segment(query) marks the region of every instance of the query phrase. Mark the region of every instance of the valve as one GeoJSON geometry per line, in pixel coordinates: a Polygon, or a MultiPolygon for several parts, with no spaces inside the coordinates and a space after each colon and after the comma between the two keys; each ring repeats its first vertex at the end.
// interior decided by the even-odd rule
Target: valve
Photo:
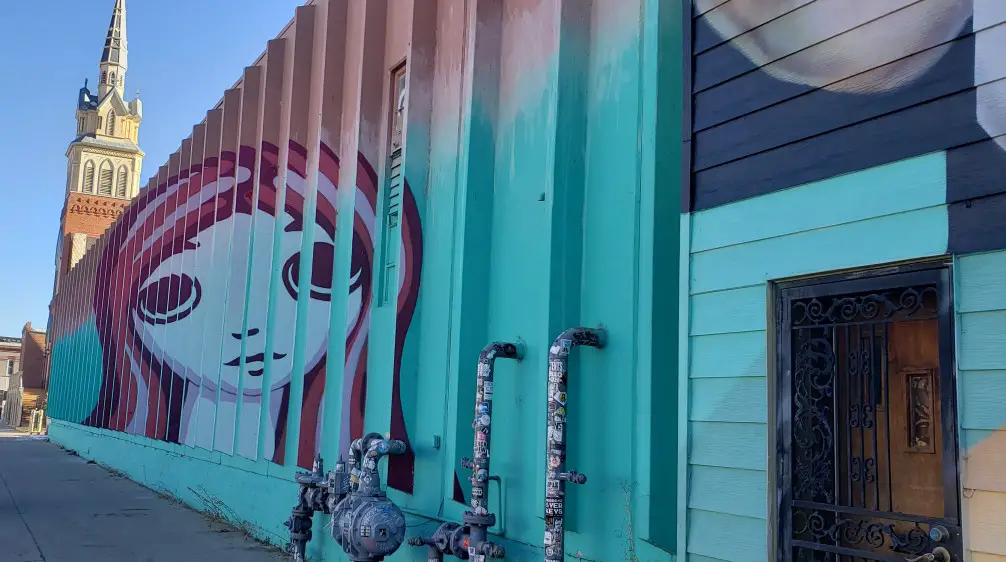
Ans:
{"type": "Polygon", "coordinates": [[[373,433],[353,441],[350,447],[348,465],[341,458],[333,471],[325,474],[321,455],[317,456],[311,471],[298,473],[295,478],[299,486],[298,501],[284,525],[291,531],[288,549],[295,562],[303,562],[306,558],[306,546],[312,537],[312,518],[315,511],[331,515],[333,536],[352,562],[378,562],[396,551],[404,541],[406,526],[404,515],[382,490],[377,464],[383,456],[403,454],[407,447],[403,441],[383,439],[379,434],[373,433]]]}
{"type": "Polygon", "coordinates": [[[404,516],[399,507],[387,497],[381,486],[377,463],[383,456],[403,454],[407,450],[404,441],[373,439],[361,444],[366,446],[361,469],[351,477],[351,483],[356,483],[356,488],[350,490],[349,494],[336,505],[332,513],[333,536],[353,562],[376,562],[395,552],[404,543],[406,526],[404,516]]]}
{"type": "Polygon", "coordinates": [[[290,517],[284,524],[290,531],[290,541],[287,547],[295,562],[303,562],[306,558],[306,545],[312,537],[313,512],[331,513],[330,499],[345,494],[348,490],[348,477],[345,464],[340,457],[335,469],[326,476],[322,456],[316,455],[311,472],[296,473],[295,480],[299,485],[298,502],[294,507],[290,517]]]}

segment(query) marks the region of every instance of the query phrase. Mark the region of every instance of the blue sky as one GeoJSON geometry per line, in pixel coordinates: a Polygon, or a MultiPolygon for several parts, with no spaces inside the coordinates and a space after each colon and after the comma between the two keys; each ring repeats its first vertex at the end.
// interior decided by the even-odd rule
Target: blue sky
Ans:
{"type": "MultiPolygon", "coordinates": [[[[19,335],[24,323],[30,320],[35,328],[45,328],[54,272],[54,253],[65,192],[67,147],[75,132],[75,106],[77,93],[86,78],[96,84],[98,64],[114,0],[49,0],[24,2],[0,1],[0,193],[0,335],[19,335]]],[[[243,67],[255,61],[267,42],[285,26],[302,0],[127,0],[129,64],[125,87],[130,100],[138,88],[145,107],[139,142],[146,155],[143,172],[144,184],[182,140],[239,77],[243,67]]]]}

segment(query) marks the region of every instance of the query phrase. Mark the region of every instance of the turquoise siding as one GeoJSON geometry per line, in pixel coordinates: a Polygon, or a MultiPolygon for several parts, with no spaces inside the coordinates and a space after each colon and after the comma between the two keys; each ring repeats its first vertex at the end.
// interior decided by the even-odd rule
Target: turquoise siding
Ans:
{"type": "Polygon", "coordinates": [[[690,254],[687,338],[682,345],[687,349],[688,395],[688,429],[687,498],[680,508],[687,511],[687,551],[691,560],[716,559],[743,562],[766,559],[768,531],[768,483],[767,407],[774,402],[767,394],[767,282],[776,279],[944,254],[947,246],[947,210],[945,204],[945,157],[941,152],[850,174],[693,214],[685,219],[691,242],[685,250],[690,254]],[[724,529],[729,529],[731,540],[723,540],[724,529]]]}
{"type": "Polygon", "coordinates": [[[956,303],[959,340],[957,348],[959,417],[963,443],[969,450],[997,432],[1006,431],[1006,411],[1001,398],[1006,395],[1006,294],[1006,251],[959,257],[957,261],[956,276],[956,303]]]}

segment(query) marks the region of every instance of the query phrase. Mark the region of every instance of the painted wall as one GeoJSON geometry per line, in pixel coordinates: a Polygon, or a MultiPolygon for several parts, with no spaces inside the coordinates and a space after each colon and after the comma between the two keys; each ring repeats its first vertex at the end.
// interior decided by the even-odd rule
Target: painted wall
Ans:
{"type": "Polygon", "coordinates": [[[1000,178],[1006,173],[1006,63],[1000,55],[1006,45],[1006,6],[997,0],[853,0],[695,0],[692,15],[693,196],[690,209],[699,210],[939,150],[947,150],[947,202],[950,206],[951,251],[965,253],[1006,248],[1006,236],[1002,232],[1004,187],[1000,178]]]}
{"type": "Polygon", "coordinates": [[[1006,153],[1006,69],[1000,54],[1006,46],[1006,12],[1001,2],[935,0],[878,2],[837,0],[696,0],[685,6],[688,107],[684,137],[689,181],[682,198],[682,310],[681,373],[689,373],[679,392],[683,426],[687,424],[687,468],[681,473],[679,520],[686,520],[678,539],[691,557],[730,560],[759,558],[767,552],[769,502],[775,502],[775,491],[766,489],[774,457],[768,449],[766,427],[771,400],[766,393],[767,283],[776,279],[934,256],[955,256],[958,364],[966,542],[974,560],[1002,559],[1006,507],[1002,477],[991,474],[988,462],[1000,467],[1004,456],[1000,435],[1006,413],[995,397],[1003,380],[1001,342],[1006,328],[1000,287],[1003,268],[1006,153]],[[724,527],[732,530],[732,543],[721,540],[724,527]]]}
{"type": "MultiPolygon", "coordinates": [[[[259,536],[284,544],[284,522],[296,497],[291,475],[320,451],[331,464],[353,437],[375,430],[409,442],[409,454],[391,461],[387,475],[392,498],[407,509],[412,533],[431,532],[437,520],[460,520],[470,488],[460,458],[471,455],[475,368],[479,350],[494,339],[521,340],[528,350],[521,364],[499,363],[494,399],[493,468],[504,484],[490,491],[489,508],[499,514],[509,560],[540,560],[543,535],[547,350],[556,334],[571,325],[606,326],[610,344],[602,351],[584,351],[573,361],[568,410],[568,465],[589,475],[589,484],[571,491],[567,507],[567,552],[593,560],[671,560],[676,526],[677,413],[674,407],[677,323],[677,281],[678,226],[672,221],[680,196],[681,65],[680,4],[670,0],[477,0],[318,2],[307,5],[163,165],[131,206],[63,281],[54,303],[51,438],[205,510],[222,505],[231,518],[259,536]],[[395,71],[405,63],[407,96],[395,95],[395,71]],[[401,145],[394,144],[397,107],[403,108],[401,145]]],[[[336,546],[318,531],[312,553],[337,561],[336,546]]],[[[423,551],[405,548],[395,560],[424,560],[423,551]]]]}
{"type": "Polygon", "coordinates": [[[1006,277],[1006,252],[991,252],[960,257],[957,261],[956,298],[958,338],[958,396],[960,411],[961,442],[966,451],[965,468],[962,479],[965,501],[965,524],[970,527],[970,547],[974,562],[1003,562],[1006,558],[1006,479],[1001,468],[1006,464],[1006,411],[1000,399],[1006,386],[1006,355],[1002,343],[1006,337],[1006,294],[1003,282],[1006,277]]]}
{"type": "MultiPolygon", "coordinates": [[[[774,402],[767,392],[767,290],[771,280],[948,254],[949,214],[945,201],[947,153],[939,152],[758,197],[683,216],[683,244],[690,252],[687,333],[681,343],[689,378],[686,397],[689,437],[686,503],[680,506],[687,514],[687,550],[690,557],[726,560],[763,559],[771,531],[767,517],[776,492],[767,488],[774,456],[768,448],[768,411],[774,402]],[[731,529],[732,543],[717,540],[725,527],[731,529]]],[[[1006,411],[998,400],[997,388],[1006,383],[1001,342],[1006,333],[1002,279],[1006,272],[1006,252],[965,255],[956,260],[957,355],[960,432],[964,454],[962,478],[967,546],[976,561],[1006,556],[1002,540],[1006,526],[1006,501],[1000,467],[1004,459],[1001,433],[1006,427],[1006,411]]]]}

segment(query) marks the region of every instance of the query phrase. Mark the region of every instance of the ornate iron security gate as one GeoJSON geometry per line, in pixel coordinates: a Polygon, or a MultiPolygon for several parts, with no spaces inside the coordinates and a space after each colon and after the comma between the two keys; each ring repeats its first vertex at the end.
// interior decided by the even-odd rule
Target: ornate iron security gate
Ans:
{"type": "Polygon", "coordinates": [[[777,503],[779,519],[778,562],[809,561],[961,562],[962,556],[953,365],[952,308],[949,269],[917,267],[885,275],[794,283],[780,286],[778,303],[777,503]]]}

